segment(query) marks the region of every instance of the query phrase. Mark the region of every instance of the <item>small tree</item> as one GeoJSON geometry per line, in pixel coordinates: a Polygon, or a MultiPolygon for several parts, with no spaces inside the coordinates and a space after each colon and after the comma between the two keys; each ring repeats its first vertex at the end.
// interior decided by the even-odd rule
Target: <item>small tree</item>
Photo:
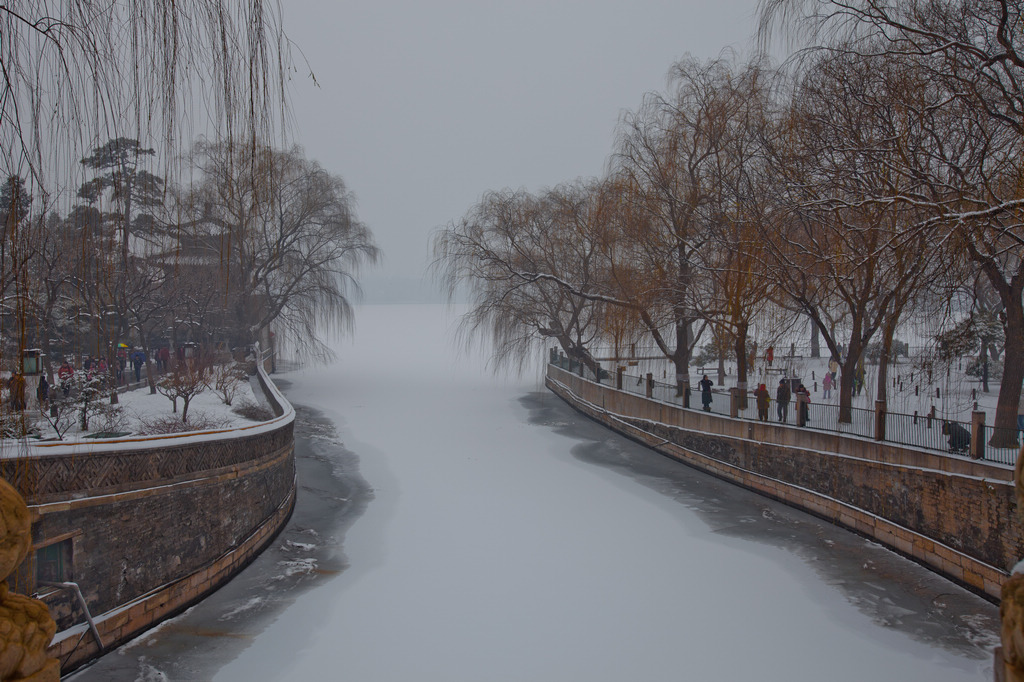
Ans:
{"type": "Polygon", "coordinates": [[[181,399],[183,403],[181,422],[187,424],[188,407],[193,398],[207,389],[210,375],[210,365],[197,359],[178,363],[172,371],[161,378],[157,384],[157,390],[172,401],[173,411],[177,413],[177,399],[181,399]]]}
{"type": "Polygon", "coordinates": [[[89,431],[89,418],[95,413],[100,402],[106,394],[107,375],[98,373],[90,375],[84,372],[78,371],[74,376],[72,389],[76,406],[79,411],[81,431],[89,431]]]}
{"type": "Polygon", "coordinates": [[[43,419],[47,422],[54,431],[58,440],[63,440],[64,434],[68,432],[75,423],[76,419],[76,411],[78,406],[73,398],[57,397],[51,398],[49,410],[42,410],[43,419]]]}
{"type": "Polygon", "coordinates": [[[225,405],[230,407],[243,381],[247,379],[246,372],[233,363],[215,365],[211,371],[212,387],[225,405]]]}

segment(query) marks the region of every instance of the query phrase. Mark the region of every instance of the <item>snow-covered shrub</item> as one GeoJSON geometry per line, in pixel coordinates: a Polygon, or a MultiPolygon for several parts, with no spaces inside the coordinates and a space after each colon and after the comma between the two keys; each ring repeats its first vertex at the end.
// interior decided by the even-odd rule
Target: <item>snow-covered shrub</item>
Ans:
{"type": "MultiPolygon", "coordinates": [[[[979,357],[972,357],[965,368],[965,373],[970,376],[981,379],[983,374],[983,363],[979,357]]],[[[998,360],[988,359],[988,378],[995,380],[1001,379],[1003,372],[1003,363],[998,360]]]]}
{"type": "Polygon", "coordinates": [[[231,406],[234,399],[243,381],[247,381],[247,376],[245,370],[233,363],[215,365],[211,373],[211,382],[214,390],[225,405],[231,406]]]}
{"type": "Polygon", "coordinates": [[[90,420],[94,415],[98,415],[102,418],[107,390],[106,391],[107,376],[99,373],[90,375],[83,371],[76,371],[72,379],[72,391],[71,395],[78,410],[81,431],[88,431],[90,427],[90,420]]]}
{"type": "Polygon", "coordinates": [[[269,408],[252,402],[247,401],[234,408],[232,412],[252,421],[267,421],[273,419],[275,415],[269,408]]]}
{"type": "Polygon", "coordinates": [[[170,372],[161,377],[157,384],[157,390],[171,400],[173,412],[177,412],[177,401],[179,397],[183,402],[183,406],[181,419],[182,423],[187,423],[189,404],[194,397],[206,390],[208,386],[210,369],[204,362],[187,362],[179,362],[176,367],[170,372]]]}
{"type": "Polygon", "coordinates": [[[29,436],[38,436],[38,430],[33,420],[30,419],[26,413],[16,412],[4,412],[0,414],[0,438],[23,438],[29,436]]]}
{"type": "Polygon", "coordinates": [[[54,431],[58,440],[63,440],[63,436],[75,425],[78,410],[78,406],[74,400],[69,397],[64,399],[59,388],[53,395],[61,397],[53,397],[50,401],[50,409],[41,411],[43,418],[54,431]]]}
{"type": "Polygon", "coordinates": [[[128,431],[128,417],[121,406],[103,401],[96,401],[91,407],[91,424],[94,431],[107,433],[128,431]]]}
{"type": "Polygon", "coordinates": [[[145,433],[155,435],[167,434],[218,429],[227,426],[227,422],[209,417],[201,412],[194,412],[188,424],[172,416],[155,417],[151,419],[141,419],[142,427],[145,433]]]}

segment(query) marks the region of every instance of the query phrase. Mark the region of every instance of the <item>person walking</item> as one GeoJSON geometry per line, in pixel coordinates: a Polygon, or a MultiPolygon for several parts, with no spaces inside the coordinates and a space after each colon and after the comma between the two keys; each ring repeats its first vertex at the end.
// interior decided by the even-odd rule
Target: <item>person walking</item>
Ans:
{"type": "Polygon", "coordinates": [[[783,378],[780,382],[776,392],[777,413],[779,422],[786,422],[788,419],[788,408],[791,398],[791,391],[790,382],[783,378]]]}
{"type": "Polygon", "coordinates": [[[798,425],[801,426],[805,425],[809,420],[809,412],[810,396],[809,392],[803,384],[801,383],[796,390],[797,397],[798,417],[798,425]]]}
{"type": "Polygon", "coordinates": [[[58,378],[65,398],[68,397],[71,388],[71,384],[74,373],[74,369],[66,358],[58,371],[58,378]]]}
{"type": "Polygon", "coordinates": [[[141,369],[146,359],[145,352],[140,348],[136,348],[133,352],[131,357],[136,383],[141,382],[141,369]]]}
{"type": "Polygon", "coordinates": [[[830,399],[833,386],[833,379],[831,373],[825,373],[825,374],[822,380],[823,394],[823,399],[826,400],[830,399]]]}
{"type": "Polygon", "coordinates": [[[758,413],[758,417],[759,421],[767,422],[769,419],[769,413],[770,395],[765,384],[761,383],[754,392],[758,413]]]}
{"type": "Polygon", "coordinates": [[[41,374],[37,387],[36,395],[40,410],[44,410],[47,402],[48,402],[49,385],[45,374],[41,374]]]}
{"type": "Polygon", "coordinates": [[[703,407],[703,411],[710,412],[711,410],[710,406],[712,402],[712,388],[713,384],[707,375],[704,375],[702,380],[698,383],[701,393],[701,399],[703,407]]]}
{"type": "Polygon", "coordinates": [[[26,381],[23,375],[16,372],[9,378],[9,398],[11,409],[16,412],[24,410],[26,406],[25,395],[26,381]]]}

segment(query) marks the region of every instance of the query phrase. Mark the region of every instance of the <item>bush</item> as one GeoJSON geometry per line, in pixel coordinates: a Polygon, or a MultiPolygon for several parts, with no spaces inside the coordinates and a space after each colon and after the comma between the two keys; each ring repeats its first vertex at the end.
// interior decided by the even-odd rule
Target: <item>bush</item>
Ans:
{"type": "Polygon", "coordinates": [[[214,365],[211,374],[212,387],[225,405],[231,405],[243,381],[247,381],[248,377],[244,369],[233,363],[214,365]]]}
{"type": "MultiPolygon", "coordinates": [[[[900,356],[909,357],[909,347],[908,343],[894,339],[890,350],[890,363],[900,356]]],[[[865,357],[868,362],[875,364],[879,363],[882,349],[882,344],[877,342],[869,344],[865,352],[865,357]]]]}
{"type": "Polygon", "coordinates": [[[123,409],[120,405],[114,405],[100,401],[96,401],[89,406],[90,429],[97,432],[120,432],[127,431],[128,418],[123,409]]]}
{"type": "Polygon", "coordinates": [[[250,402],[246,402],[233,409],[232,412],[250,420],[259,422],[264,421],[269,421],[275,417],[274,413],[267,407],[250,402]]]}
{"type": "Polygon", "coordinates": [[[4,413],[0,415],[0,438],[20,438],[38,436],[39,431],[34,422],[30,420],[26,414],[20,413],[4,413]]]}
{"type": "Polygon", "coordinates": [[[188,423],[183,422],[175,416],[156,417],[150,420],[142,420],[143,429],[146,434],[161,435],[197,431],[212,430],[227,427],[227,422],[211,418],[201,412],[193,412],[188,423]]]}
{"type": "MultiPolygon", "coordinates": [[[[965,369],[965,373],[970,376],[981,379],[983,371],[983,362],[977,357],[973,357],[968,363],[965,369]]],[[[989,359],[988,364],[988,376],[990,380],[996,380],[1001,379],[1003,372],[1003,363],[998,360],[989,359]]]]}
{"type": "MultiPolygon", "coordinates": [[[[719,358],[719,352],[712,343],[700,348],[699,352],[692,357],[691,361],[691,365],[702,367],[717,367],[719,358]]],[[[730,348],[725,354],[725,361],[735,361],[736,355],[734,349],[730,348]]]]}

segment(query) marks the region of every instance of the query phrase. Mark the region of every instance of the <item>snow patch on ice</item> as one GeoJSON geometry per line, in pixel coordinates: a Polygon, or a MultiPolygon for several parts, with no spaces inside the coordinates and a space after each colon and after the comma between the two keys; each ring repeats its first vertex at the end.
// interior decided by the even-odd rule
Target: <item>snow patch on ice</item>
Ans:
{"type": "Polygon", "coordinates": [[[1001,639],[996,624],[990,619],[981,614],[964,614],[959,617],[966,627],[963,634],[966,639],[978,647],[986,650],[995,648],[1001,644],[1001,639]]]}
{"type": "Polygon", "coordinates": [[[317,568],[317,559],[310,557],[280,562],[278,565],[284,567],[284,573],[278,578],[289,578],[298,575],[309,575],[315,572],[317,568]]]}
{"type": "Polygon", "coordinates": [[[145,662],[145,657],[139,657],[140,671],[134,682],[168,682],[169,678],[165,673],[150,665],[145,662]]]}
{"type": "Polygon", "coordinates": [[[237,616],[259,608],[265,603],[265,599],[257,596],[258,597],[253,597],[235,608],[225,613],[218,618],[219,621],[225,621],[233,619],[237,616]]]}

